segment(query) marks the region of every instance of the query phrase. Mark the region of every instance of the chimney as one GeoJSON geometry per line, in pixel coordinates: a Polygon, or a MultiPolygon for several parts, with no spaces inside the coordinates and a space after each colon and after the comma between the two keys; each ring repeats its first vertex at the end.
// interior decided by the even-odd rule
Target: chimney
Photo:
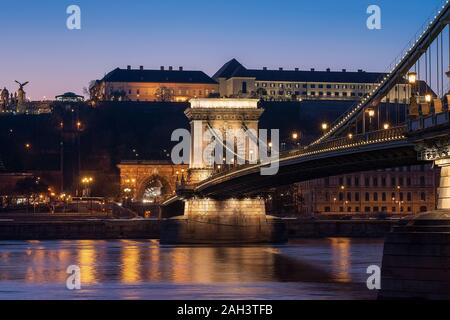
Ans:
{"type": "Polygon", "coordinates": [[[327,72],[331,72],[331,69],[329,68],[326,69],[327,72]]]}
{"type": "Polygon", "coordinates": [[[181,65],[179,68],[179,71],[183,71],[183,67],[181,65]]]}
{"type": "Polygon", "coordinates": [[[299,68],[295,68],[295,71],[298,72],[299,70],[299,68]]]}
{"type": "Polygon", "coordinates": [[[347,70],[346,69],[342,69],[342,72],[346,72],[347,70]]]}
{"type": "Polygon", "coordinates": [[[263,70],[266,71],[267,71],[267,67],[263,67],[263,70]]]}
{"type": "Polygon", "coordinates": [[[161,66],[160,69],[162,71],[164,71],[164,66],[161,66]]]}
{"type": "Polygon", "coordinates": [[[281,67],[280,66],[279,71],[283,71],[283,68],[281,67]]]}
{"type": "Polygon", "coordinates": [[[315,72],[315,69],[313,68],[311,68],[311,72],[315,72]]]}
{"type": "Polygon", "coordinates": [[[127,68],[127,70],[131,70],[131,65],[128,65],[127,68]]]}
{"type": "Polygon", "coordinates": [[[143,66],[140,66],[140,69],[141,71],[145,69],[144,68],[143,66]]]}
{"type": "Polygon", "coordinates": [[[171,66],[169,66],[169,71],[173,71],[173,67],[171,66]]]}

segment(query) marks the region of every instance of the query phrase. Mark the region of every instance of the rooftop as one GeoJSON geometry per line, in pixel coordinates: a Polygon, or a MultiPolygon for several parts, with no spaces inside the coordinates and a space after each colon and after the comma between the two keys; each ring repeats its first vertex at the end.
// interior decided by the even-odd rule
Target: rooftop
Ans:
{"type": "Polygon", "coordinates": [[[357,72],[351,72],[346,70],[338,71],[331,71],[331,69],[327,69],[326,71],[316,71],[314,68],[309,71],[304,71],[299,69],[291,70],[285,70],[281,68],[277,70],[271,70],[266,68],[260,69],[248,69],[241,64],[236,59],[232,59],[223,66],[213,77],[214,79],[240,77],[254,78],[258,81],[275,81],[298,82],[324,82],[347,83],[376,83],[386,75],[384,73],[370,72],[366,72],[362,70],[358,70],[357,72]]]}
{"type": "Polygon", "coordinates": [[[165,83],[181,83],[204,84],[217,84],[217,82],[202,71],[193,71],[183,70],[182,68],[175,70],[170,67],[167,71],[162,66],[160,70],[146,70],[142,67],[138,69],[132,69],[129,67],[125,69],[116,68],[105,76],[102,80],[106,82],[142,82],[165,83]]]}

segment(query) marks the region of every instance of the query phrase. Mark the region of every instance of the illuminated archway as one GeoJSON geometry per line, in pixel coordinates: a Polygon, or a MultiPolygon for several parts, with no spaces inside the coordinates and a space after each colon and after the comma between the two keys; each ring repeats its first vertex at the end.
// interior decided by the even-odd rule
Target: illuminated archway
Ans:
{"type": "Polygon", "coordinates": [[[143,182],[138,194],[138,200],[139,200],[146,204],[156,204],[161,202],[170,195],[170,191],[171,189],[169,184],[163,177],[157,176],[152,176],[143,182]]]}

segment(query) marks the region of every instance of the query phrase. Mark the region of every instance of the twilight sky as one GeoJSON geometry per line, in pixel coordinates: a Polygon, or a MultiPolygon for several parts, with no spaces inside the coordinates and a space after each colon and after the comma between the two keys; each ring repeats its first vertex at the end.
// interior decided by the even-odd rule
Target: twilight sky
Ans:
{"type": "Polygon", "coordinates": [[[336,70],[344,68],[351,70],[384,71],[387,67],[442,2],[442,0],[260,0],[22,0],[0,0],[0,88],[7,87],[11,90],[17,90],[13,80],[30,81],[26,89],[28,97],[37,100],[70,91],[82,94],[90,80],[101,78],[112,69],[131,65],[136,68],[140,65],[150,68],[158,68],[162,65],[202,70],[211,75],[229,59],[236,58],[249,68],[294,68],[323,70],[329,67],[336,70]],[[72,4],[80,5],[82,13],[82,29],[70,31],[66,27],[66,8],[72,4]],[[382,30],[370,30],[366,29],[367,7],[372,4],[380,5],[382,12],[382,30]]]}

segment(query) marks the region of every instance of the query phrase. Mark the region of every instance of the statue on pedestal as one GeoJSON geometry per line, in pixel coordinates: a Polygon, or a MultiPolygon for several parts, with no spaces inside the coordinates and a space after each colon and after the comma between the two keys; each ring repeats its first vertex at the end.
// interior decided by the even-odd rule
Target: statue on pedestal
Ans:
{"type": "Polygon", "coordinates": [[[0,111],[6,111],[8,107],[9,103],[9,91],[4,87],[0,94],[0,111]]]}
{"type": "Polygon", "coordinates": [[[17,92],[17,102],[16,111],[22,113],[20,112],[25,112],[25,106],[26,94],[24,90],[24,88],[29,82],[29,81],[22,83],[21,83],[16,80],[15,82],[19,85],[19,88],[17,92]]]}

